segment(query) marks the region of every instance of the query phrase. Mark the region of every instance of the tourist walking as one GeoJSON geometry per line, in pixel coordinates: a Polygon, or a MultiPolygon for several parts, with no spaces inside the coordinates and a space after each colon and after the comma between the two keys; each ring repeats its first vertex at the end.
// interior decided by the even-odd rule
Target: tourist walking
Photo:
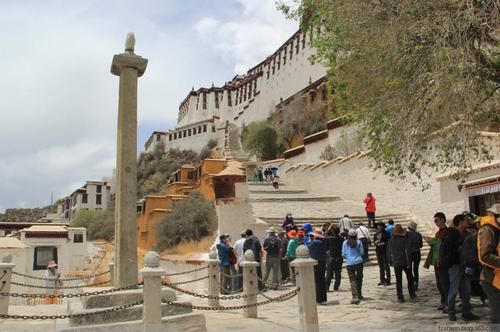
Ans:
{"type": "Polygon", "coordinates": [[[234,244],[234,250],[237,256],[238,272],[241,276],[240,276],[236,278],[237,282],[236,287],[237,290],[242,289],[243,285],[242,281],[242,276],[243,270],[241,266],[241,263],[245,261],[244,256],[244,250],[243,250],[245,239],[246,241],[246,235],[245,231],[242,231],[240,235],[240,239],[237,240],[234,244]]]}
{"type": "Polygon", "coordinates": [[[381,285],[386,286],[391,285],[391,275],[389,262],[387,254],[387,243],[391,237],[389,233],[385,229],[385,223],[382,221],[378,221],[376,225],[377,229],[376,233],[374,235],[374,241],[377,260],[378,265],[379,269],[380,280],[378,284],[380,287],[381,285]]]}
{"type": "Polygon", "coordinates": [[[388,222],[388,226],[387,224],[386,230],[390,235],[391,237],[395,235],[393,233],[392,230],[395,226],[395,223],[393,219],[389,219],[388,222]]]}
{"type": "Polygon", "coordinates": [[[310,257],[318,262],[314,267],[315,286],[316,292],[316,302],[321,305],[327,305],[327,292],[325,280],[326,254],[327,249],[324,240],[324,236],[322,230],[317,227],[311,234],[312,240],[307,246],[309,250],[310,257]]]}
{"type": "MultiPolygon", "coordinates": [[[[55,296],[60,294],[58,289],[64,285],[60,279],[61,275],[58,271],[58,264],[54,260],[50,260],[48,264],[45,272],[46,284],[46,290],[48,295],[53,295],[55,296]]],[[[59,298],[55,297],[51,298],[47,297],[45,300],[45,304],[57,304],[59,298]]]]}
{"type": "Polygon", "coordinates": [[[230,268],[231,264],[230,258],[234,248],[227,244],[226,235],[222,234],[219,238],[220,243],[216,245],[217,250],[220,263],[219,262],[220,270],[220,280],[221,290],[223,294],[229,294],[231,290],[231,277],[230,279],[231,272],[230,268]]]}
{"type": "Polygon", "coordinates": [[[346,266],[348,274],[351,287],[352,299],[350,304],[359,304],[363,298],[362,293],[363,271],[363,266],[364,258],[363,260],[364,251],[362,242],[357,239],[357,235],[355,230],[351,229],[348,234],[348,238],[344,241],[342,249],[342,254],[346,261],[346,266]]]}
{"type": "Polygon", "coordinates": [[[286,232],[295,226],[295,222],[293,218],[292,213],[287,213],[282,223],[282,227],[286,232]]]}
{"type": "Polygon", "coordinates": [[[480,284],[480,277],[482,269],[482,266],[479,260],[478,245],[478,231],[480,224],[480,218],[475,218],[470,212],[464,212],[466,220],[471,227],[465,231],[469,233],[465,239],[461,249],[461,254],[465,263],[465,270],[471,286],[471,295],[479,296],[483,304],[487,306],[487,296],[480,284]]]}
{"type": "Polygon", "coordinates": [[[295,283],[295,268],[290,265],[290,264],[296,257],[296,250],[299,245],[299,240],[297,235],[297,231],[293,230],[292,230],[287,233],[288,241],[288,243],[286,255],[291,271],[290,276],[290,281],[294,283],[295,283]]]}
{"type": "Polygon", "coordinates": [[[288,238],[285,231],[281,230],[278,234],[279,239],[282,241],[281,256],[280,263],[281,279],[279,279],[283,282],[285,282],[289,280],[289,266],[287,256],[287,254],[288,238]]]}
{"type": "Polygon", "coordinates": [[[367,215],[368,221],[368,227],[372,228],[375,227],[375,222],[376,202],[376,198],[371,194],[373,193],[369,192],[363,201],[365,205],[365,210],[367,215]]]}
{"type": "Polygon", "coordinates": [[[304,227],[304,231],[303,229],[304,235],[304,244],[306,244],[306,245],[311,241],[310,234],[312,233],[313,229],[312,224],[310,223],[305,223],[303,227],[304,227]]]}
{"type": "Polygon", "coordinates": [[[396,279],[396,284],[397,298],[399,303],[404,303],[405,301],[402,290],[402,274],[404,270],[406,276],[409,295],[412,299],[416,297],[413,277],[409,265],[410,260],[409,255],[409,242],[407,238],[407,233],[399,223],[393,229],[394,236],[390,238],[387,244],[387,254],[389,259],[389,263],[393,266],[396,279]]]}
{"type": "Polygon", "coordinates": [[[441,303],[437,309],[447,313],[448,311],[447,304],[449,285],[449,277],[447,268],[441,266],[440,257],[440,253],[443,240],[447,237],[449,228],[446,225],[446,216],[441,212],[437,212],[434,216],[434,222],[438,229],[434,237],[435,238],[424,237],[425,240],[431,247],[426,260],[424,267],[429,268],[432,264],[434,267],[436,284],[441,296],[441,303]]]}
{"type": "Polygon", "coordinates": [[[453,223],[455,227],[448,230],[448,235],[443,241],[440,259],[442,268],[447,268],[450,282],[447,301],[448,311],[448,317],[450,321],[456,321],[455,304],[456,296],[460,290],[462,317],[465,321],[475,320],[479,318],[471,312],[470,297],[470,283],[465,273],[465,266],[461,259],[460,251],[465,239],[466,233],[466,229],[470,226],[465,218],[465,215],[460,214],[453,217],[453,223]]]}
{"type": "Polygon", "coordinates": [[[364,255],[365,262],[369,261],[368,251],[369,253],[369,247],[371,244],[370,234],[368,228],[365,227],[361,221],[360,221],[357,228],[356,229],[357,236],[359,240],[363,243],[364,255]]]}
{"type": "Polygon", "coordinates": [[[261,262],[262,252],[262,247],[259,239],[254,235],[252,230],[247,228],[246,233],[246,239],[244,243],[244,247],[243,249],[245,253],[248,249],[252,251],[254,255],[255,261],[259,263],[259,267],[258,265],[256,269],[259,282],[259,289],[261,290],[263,289],[262,276],[261,262]]]}
{"type": "Polygon", "coordinates": [[[349,230],[355,228],[354,224],[347,214],[345,214],[339,221],[338,226],[341,234],[346,238],[349,231],[349,230]]]}
{"type": "Polygon", "coordinates": [[[335,278],[333,289],[334,291],[338,291],[341,283],[341,274],[343,261],[342,252],[342,247],[344,239],[340,233],[340,228],[336,225],[331,225],[327,233],[326,241],[327,245],[328,254],[327,259],[327,264],[326,271],[327,269],[326,280],[326,288],[329,292],[331,282],[333,277],[335,278]]]}
{"type": "Polygon", "coordinates": [[[274,189],[279,190],[279,179],[280,179],[278,175],[272,175],[272,184],[274,189]]]}
{"type": "Polygon", "coordinates": [[[415,291],[418,290],[419,280],[419,266],[421,259],[421,249],[423,245],[423,241],[422,236],[417,230],[417,225],[415,222],[411,221],[408,226],[407,235],[408,239],[409,261],[409,266],[412,273],[414,283],[414,287],[415,291]]]}
{"type": "Polygon", "coordinates": [[[500,204],[496,203],[487,210],[487,216],[482,218],[480,228],[478,234],[478,241],[479,259],[483,266],[481,273],[481,285],[487,295],[491,314],[490,320],[492,324],[500,324],[500,245],[499,241],[500,233],[500,204]]]}
{"type": "Polygon", "coordinates": [[[266,270],[264,276],[264,283],[267,283],[268,278],[272,270],[272,282],[271,289],[277,289],[279,284],[280,266],[281,257],[282,249],[282,241],[277,237],[275,228],[271,226],[267,231],[268,235],[263,244],[264,251],[266,251],[266,270]]]}

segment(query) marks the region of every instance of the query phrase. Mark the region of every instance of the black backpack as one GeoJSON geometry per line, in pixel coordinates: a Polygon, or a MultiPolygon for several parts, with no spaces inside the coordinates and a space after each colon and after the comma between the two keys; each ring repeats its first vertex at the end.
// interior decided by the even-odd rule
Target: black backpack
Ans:
{"type": "Polygon", "coordinates": [[[265,240],[267,241],[265,250],[269,254],[267,255],[276,256],[279,254],[280,248],[280,241],[277,237],[273,236],[272,236],[265,240]]]}

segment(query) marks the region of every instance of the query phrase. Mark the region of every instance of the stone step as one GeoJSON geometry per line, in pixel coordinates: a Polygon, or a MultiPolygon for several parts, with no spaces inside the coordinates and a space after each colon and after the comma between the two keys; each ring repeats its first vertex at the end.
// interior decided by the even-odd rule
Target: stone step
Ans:
{"type": "Polygon", "coordinates": [[[250,195],[250,198],[254,198],[256,194],[257,195],[263,195],[261,196],[268,195],[278,195],[278,196],[282,195],[284,196],[292,194],[307,194],[307,191],[299,189],[281,189],[277,190],[270,188],[264,188],[266,189],[259,190],[253,189],[249,191],[250,195]]]}
{"type": "Polygon", "coordinates": [[[320,196],[322,195],[314,196],[312,195],[308,196],[291,194],[281,197],[259,197],[249,198],[249,203],[256,202],[273,202],[277,203],[284,202],[282,203],[293,202],[328,202],[339,201],[341,197],[331,196],[320,196]]]}
{"type": "MultiPolygon", "coordinates": [[[[70,326],[78,326],[128,321],[141,320],[143,313],[143,305],[139,305],[122,310],[102,313],[89,316],[70,318],[69,322],[70,326]]],[[[162,304],[162,316],[171,316],[185,314],[192,312],[192,310],[187,308],[178,307],[166,304],[162,304]]],[[[80,301],[68,302],[68,313],[74,314],[94,312],[104,310],[102,309],[84,309],[80,301]]],[[[133,301],[128,301],[119,305],[122,305],[128,303],[133,303],[133,301]]],[[[188,304],[188,302],[182,302],[188,304]]]]}
{"type": "MultiPolygon", "coordinates": [[[[202,332],[207,331],[205,316],[201,313],[187,313],[174,316],[162,317],[162,331],[202,332]]],[[[137,320],[94,325],[89,325],[76,327],[72,327],[58,321],[56,330],[59,332],[136,332],[144,332],[144,324],[142,320],[137,320]]]]}
{"type": "MultiPolygon", "coordinates": [[[[91,309],[112,307],[121,305],[124,303],[131,303],[138,302],[143,300],[143,288],[138,288],[140,289],[135,289],[105,294],[95,295],[90,296],[82,298],[82,304],[85,309],[91,309]]],[[[161,289],[162,293],[162,299],[169,301],[176,301],[176,295],[175,291],[165,287],[161,289]]]]}

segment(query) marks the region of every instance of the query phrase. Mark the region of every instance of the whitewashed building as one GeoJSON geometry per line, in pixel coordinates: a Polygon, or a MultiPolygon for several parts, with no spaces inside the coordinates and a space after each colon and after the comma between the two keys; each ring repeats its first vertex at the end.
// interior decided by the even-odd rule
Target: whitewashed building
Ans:
{"type": "Polygon", "coordinates": [[[63,216],[70,220],[73,218],[80,209],[95,210],[105,210],[111,207],[110,205],[110,201],[112,190],[111,184],[107,181],[87,181],[85,185],[77,189],[70,195],[66,199],[63,205],[63,216]]]}

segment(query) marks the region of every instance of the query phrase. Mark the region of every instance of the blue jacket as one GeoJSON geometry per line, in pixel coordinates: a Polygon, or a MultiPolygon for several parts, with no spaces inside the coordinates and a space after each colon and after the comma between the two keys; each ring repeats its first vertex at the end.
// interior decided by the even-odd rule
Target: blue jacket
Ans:
{"type": "Polygon", "coordinates": [[[221,267],[227,267],[231,265],[230,261],[230,257],[232,249],[230,246],[225,243],[220,243],[215,247],[217,247],[220,264],[221,267]]]}
{"type": "Polygon", "coordinates": [[[305,223],[303,227],[304,227],[304,234],[305,232],[304,241],[305,246],[311,242],[310,235],[310,234],[313,230],[312,224],[310,223],[305,223]]]}
{"type": "Polygon", "coordinates": [[[343,242],[342,250],[342,254],[343,256],[346,260],[346,264],[347,266],[359,264],[359,263],[363,263],[364,259],[363,258],[364,251],[362,242],[358,239],[355,247],[351,247],[348,243],[348,239],[343,242]]]}
{"type": "Polygon", "coordinates": [[[314,239],[316,240],[311,241],[307,246],[309,250],[310,257],[315,260],[322,261],[326,260],[326,254],[327,250],[325,241],[318,239],[314,239]]]}
{"type": "Polygon", "coordinates": [[[392,233],[392,228],[396,227],[394,226],[396,225],[391,225],[389,224],[385,229],[391,236],[392,238],[394,235],[393,231],[392,233]]]}

